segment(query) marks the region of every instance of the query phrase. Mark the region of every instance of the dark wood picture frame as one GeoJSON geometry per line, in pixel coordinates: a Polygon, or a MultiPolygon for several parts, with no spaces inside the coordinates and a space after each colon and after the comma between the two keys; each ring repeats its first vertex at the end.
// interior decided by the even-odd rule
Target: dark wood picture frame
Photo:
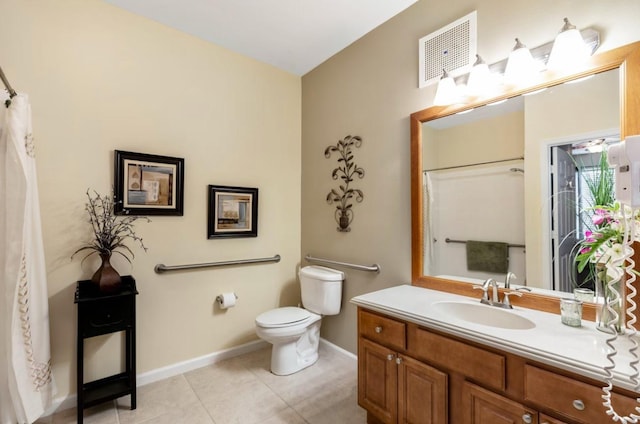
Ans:
{"type": "Polygon", "coordinates": [[[182,216],[184,200],[184,159],[180,158],[116,150],[114,150],[114,210],[117,215],[153,215],[182,216]]]}
{"type": "Polygon", "coordinates": [[[208,216],[207,235],[208,239],[223,238],[253,237],[257,237],[258,231],[258,188],[224,186],[208,185],[208,216]]]}

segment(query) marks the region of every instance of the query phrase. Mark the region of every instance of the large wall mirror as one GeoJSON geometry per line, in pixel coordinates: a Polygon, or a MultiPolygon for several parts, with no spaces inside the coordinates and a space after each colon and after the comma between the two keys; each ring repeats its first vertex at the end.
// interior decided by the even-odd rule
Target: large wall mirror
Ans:
{"type": "Polygon", "coordinates": [[[486,101],[455,107],[433,107],[411,114],[412,160],[412,284],[474,296],[468,282],[492,277],[499,281],[505,278],[505,269],[474,271],[467,270],[467,240],[483,240],[508,244],[509,270],[518,276],[514,283],[532,288],[533,292],[516,301],[523,306],[558,313],[557,299],[579,282],[579,275],[567,278],[570,248],[577,241],[569,236],[580,234],[579,203],[571,210],[557,207],[571,203],[561,198],[583,199],[580,180],[599,159],[597,146],[616,141],[627,135],[640,134],[640,42],[593,56],[590,65],[576,74],[562,76],[544,75],[544,83],[516,91],[507,92],[486,101]]]}

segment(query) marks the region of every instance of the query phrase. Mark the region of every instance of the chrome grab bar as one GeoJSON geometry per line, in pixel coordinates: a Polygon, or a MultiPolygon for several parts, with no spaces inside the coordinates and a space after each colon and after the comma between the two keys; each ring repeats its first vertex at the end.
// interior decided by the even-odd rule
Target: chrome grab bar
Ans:
{"type": "MultiPolygon", "coordinates": [[[[456,240],[448,238],[446,238],[445,241],[447,243],[458,243],[465,244],[468,242],[465,240],[456,240]]],[[[509,243],[508,246],[510,248],[524,248],[527,247],[523,244],[513,244],[509,243]]]]}
{"type": "Polygon", "coordinates": [[[360,265],[342,262],[325,259],[317,258],[311,256],[307,254],[307,255],[303,258],[309,262],[323,263],[326,264],[343,266],[358,270],[372,272],[380,273],[381,268],[379,264],[374,264],[370,266],[360,265]]]}
{"type": "Polygon", "coordinates": [[[169,266],[162,264],[157,264],[154,268],[155,273],[161,273],[169,271],[173,271],[211,267],[217,267],[239,265],[261,263],[279,262],[281,258],[277,253],[275,256],[268,258],[262,258],[239,260],[223,261],[206,263],[169,266]]]}

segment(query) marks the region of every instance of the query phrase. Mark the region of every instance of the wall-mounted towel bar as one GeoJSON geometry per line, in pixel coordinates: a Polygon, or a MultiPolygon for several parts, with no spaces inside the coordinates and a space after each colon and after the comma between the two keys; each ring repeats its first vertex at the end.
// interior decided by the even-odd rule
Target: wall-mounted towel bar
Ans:
{"type": "Polygon", "coordinates": [[[161,273],[171,271],[194,269],[202,268],[215,267],[229,266],[262,263],[279,262],[281,258],[277,253],[275,256],[267,258],[262,258],[239,260],[225,261],[195,264],[180,265],[172,266],[167,266],[163,264],[157,264],[154,268],[155,273],[161,273]]]}
{"type": "Polygon", "coordinates": [[[379,264],[374,264],[370,266],[360,265],[342,262],[324,259],[318,258],[313,257],[307,254],[304,259],[310,262],[313,262],[326,264],[343,266],[358,270],[379,273],[381,268],[379,264]]]}
{"type": "MultiPolygon", "coordinates": [[[[455,240],[447,238],[445,240],[446,243],[459,243],[466,244],[467,242],[468,241],[462,240],[455,240]]],[[[526,246],[522,244],[508,244],[508,247],[511,248],[525,248],[526,246]]]]}

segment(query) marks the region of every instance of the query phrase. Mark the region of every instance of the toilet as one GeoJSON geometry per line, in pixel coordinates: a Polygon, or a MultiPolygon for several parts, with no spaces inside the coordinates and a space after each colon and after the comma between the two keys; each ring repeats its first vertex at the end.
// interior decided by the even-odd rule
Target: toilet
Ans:
{"type": "Polygon", "coordinates": [[[267,311],[256,317],[256,334],[262,339],[273,345],[271,357],[271,373],[278,375],[288,375],[299,371],[317,362],[321,320],[323,315],[335,315],[340,313],[344,272],[320,266],[306,266],[299,271],[299,276],[303,309],[298,307],[283,307],[267,311]]]}

